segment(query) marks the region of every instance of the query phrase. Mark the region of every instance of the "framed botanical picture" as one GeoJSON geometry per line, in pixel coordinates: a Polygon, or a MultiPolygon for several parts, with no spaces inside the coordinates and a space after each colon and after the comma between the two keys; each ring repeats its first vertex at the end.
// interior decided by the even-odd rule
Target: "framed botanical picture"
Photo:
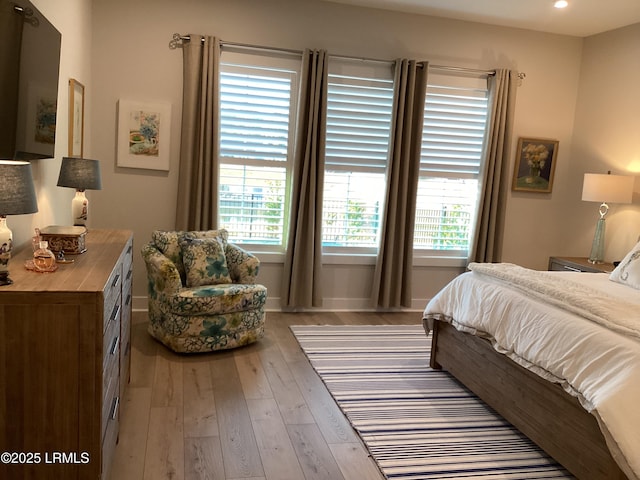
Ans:
{"type": "Polygon", "coordinates": [[[149,103],[126,100],[120,99],[118,103],[118,127],[117,166],[122,167],[159,170],[169,171],[171,106],[168,102],[149,103]]]}
{"type": "Polygon", "coordinates": [[[84,106],[85,88],[81,83],[74,79],[69,79],[69,118],[68,141],[68,155],[71,157],[83,157],[84,128],[84,106]]]}
{"type": "Polygon", "coordinates": [[[518,143],[516,154],[512,187],[512,191],[521,191],[543,193],[550,193],[552,189],[554,173],[558,151],[558,141],[549,139],[526,138],[520,137],[518,143]]]}
{"type": "Polygon", "coordinates": [[[29,81],[27,85],[26,114],[23,122],[18,125],[15,149],[17,158],[21,155],[27,155],[23,158],[54,158],[56,123],[57,99],[57,92],[37,82],[29,81]]]}

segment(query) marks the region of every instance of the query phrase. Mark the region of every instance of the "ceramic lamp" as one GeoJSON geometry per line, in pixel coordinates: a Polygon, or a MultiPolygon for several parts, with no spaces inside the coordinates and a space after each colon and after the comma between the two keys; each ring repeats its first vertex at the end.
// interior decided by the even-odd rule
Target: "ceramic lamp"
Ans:
{"type": "Polygon", "coordinates": [[[13,235],[7,224],[6,216],[34,213],[38,211],[37,202],[32,177],[31,164],[27,162],[7,160],[0,160],[0,286],[7,285],[13,283],[9,276],[9,265],[13,244],[13,235]]]}
{"type": "Polygon", "coordinates": [[[63,157],[57,186],[75,188],[76,192],[75,196],[72,200],[72,214],[73,224],[83,226],[87,224],[88,216],[89,202],[85,194],[85,190],[101,190],[101,176],[100,172],[99,161],[89,159],[74,157],[63,157]]]}
{"type": "Polygon", "coordinates": [[[606,202],[613,203],[631,203],[633,193],[634,177],[630,176],[616,175],[609,174],[585,174],[584,177],[582,197],[582,201],[590,201],[601,202],[599,210],[600,217],[597,222],[591,252],[588,261],[595,264],[604,262],[605,217],[609,208],[606,202]]]}

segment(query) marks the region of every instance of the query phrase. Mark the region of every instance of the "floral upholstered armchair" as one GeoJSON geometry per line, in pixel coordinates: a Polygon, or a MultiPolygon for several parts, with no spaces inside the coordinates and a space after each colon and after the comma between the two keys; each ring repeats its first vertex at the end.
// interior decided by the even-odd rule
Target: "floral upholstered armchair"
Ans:
{"type": "Polygon", "coordinates": [[[228,234],[225,229],[204,231],[153,231],[151,242],[142,247],[142,255],[145,261],[148,277],[149,333],[173,351],[186,353],[211,351],[234,348],[255,342],[264,335],[266,287],[255,283],[260,263],[258,258],[228,241],[228,234]]]}

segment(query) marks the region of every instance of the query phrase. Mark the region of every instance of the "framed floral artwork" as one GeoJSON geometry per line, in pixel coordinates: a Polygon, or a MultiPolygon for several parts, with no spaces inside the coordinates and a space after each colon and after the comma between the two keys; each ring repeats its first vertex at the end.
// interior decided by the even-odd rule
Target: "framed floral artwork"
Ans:
{"type": "Polygon", "coordinates": [[[118,103],[118,117],[117,166],[122,167],[159,170],[169,171],[170,142],[171,104],[166,102],[147,103],[120,99],[118,103]]]}
{"type": "Polygon", "coordinates": [[[516,154],[512,186],[512,191],[519,191],[543,193],[550,193],[552,189],[559,142],[556,140],[548,139],[526,138],[520,137],[518,143],[516,154]]]}

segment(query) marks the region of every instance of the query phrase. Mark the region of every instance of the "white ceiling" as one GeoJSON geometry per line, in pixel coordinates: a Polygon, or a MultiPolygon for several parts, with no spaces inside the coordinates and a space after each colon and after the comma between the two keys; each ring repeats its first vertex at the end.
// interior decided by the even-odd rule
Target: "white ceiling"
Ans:
{"type": "Polygon", "coordinates": [[[336,3],[340,3],[464,20],[583,37],[595,34],[640,22],[640,0],[569,0],[569,7],[560,10],[553,7],[554,0],[328,0],[336,3]]]}

